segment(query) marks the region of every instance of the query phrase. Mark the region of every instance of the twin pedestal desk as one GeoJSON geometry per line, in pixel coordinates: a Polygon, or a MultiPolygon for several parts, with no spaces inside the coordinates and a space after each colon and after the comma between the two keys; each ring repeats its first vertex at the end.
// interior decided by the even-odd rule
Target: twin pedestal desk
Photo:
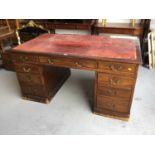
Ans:
{"type": "Polygon", "coordinates": [[[49,34],[45,34],[18,46],[13,49],[12,53],[12,57],[15,68],[22,93],[24,99],[27,99],[39,102],[48,103],[60,88],[65,81],[70,75],[70,68],[88,70],[95,71],[95,85],[94,96],[93,113],[111,117],[126,120],[129,118],[131,106],[137,75],[138,65],[142,63],[140,51],[138,47],[135,42],[130,40],[124,39],[114,39],[106,37],[100,36],[91,36],[87,35],[83,36],[79,35],[67,35],[49,34]]]}

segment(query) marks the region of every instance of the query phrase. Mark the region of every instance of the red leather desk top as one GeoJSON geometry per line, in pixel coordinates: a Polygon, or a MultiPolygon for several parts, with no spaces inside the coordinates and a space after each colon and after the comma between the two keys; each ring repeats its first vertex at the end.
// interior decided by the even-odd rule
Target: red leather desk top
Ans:
{"type": "Polygon", "coordinates": [[[17,52],[23,51],[27,53],[39,53],[43,54],[43,53],[47,54],[56,55],[65,55],[74,56],[98,58],[105,58],[120,59],[131,60],[135,60],[137,59],[136,44],[134,41],[125,39],[117,39],[106,37],[101,36],[81,35],[72,35],[48,34],[44,34],[34,39],[24,43],[18,46],[13,49],[17,52]]]}

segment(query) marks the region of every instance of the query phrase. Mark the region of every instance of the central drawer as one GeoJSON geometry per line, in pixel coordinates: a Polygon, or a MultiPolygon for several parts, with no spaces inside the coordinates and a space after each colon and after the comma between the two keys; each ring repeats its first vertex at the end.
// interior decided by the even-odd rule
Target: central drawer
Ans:
{"type": "Polygon", "coordinates": [[[95,69],[93,70],[97,69],[97,63],[96,61],[88,60],[83,60],[74,58],[73,60],[73,58],[57,57],[50,57],[40,56],[39,58],[39,62],[42,64],[46,64],[56,66],[58,66],[72,68],[86,69],[90,70],[88,69],[92,70],[95,69]]]}
{"type": "Polygon", "coordinates": [[[103,86],[109,86],[119,88],[132,89],[134,84],[134,79],[129,77],[120,76],[111,74],[98,73],[98,85],[103,86]]]}
{"type": "Polygon", "coordinates": [[[45,64],[55,66],[66,67],[71,68],[75,68],[76,66],[76,62],[75,64],[76,61],[72,59],[66,58],[60,57],[62,58],[53,57],[49,57],[51,56],[47,57],[41,56],[39,57],[39,61],[41,64],[45,64]]]}

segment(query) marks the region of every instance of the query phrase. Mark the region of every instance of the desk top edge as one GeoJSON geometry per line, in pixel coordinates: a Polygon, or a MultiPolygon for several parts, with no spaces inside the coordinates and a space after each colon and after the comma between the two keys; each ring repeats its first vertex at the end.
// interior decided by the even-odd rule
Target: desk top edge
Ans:
{"type": "Polygon", "coordinates": [[[140,66],[143,62],[142,63],[142,58],[138,51],[137,52],[137,59],[135,60],[124,59],[108,58],[90,57],[84,57],[78,56],[68,55],[52,54],[45,53],[43,54],[39,53],[35,53],[24,51],[20,51],[20,52],[16,50],[13,49],[12,51],[11,49],[11,53],[14,55],[15,54],[21,54],[25,55],[26,53],[26,55],[41,56],[49,56],[53,57],[51,56],[55,57],[54,56],[56,57],[73,58],[89,60],[100,61],[111,61],[115,62],[128,63],[139,64],[140,66]]]}

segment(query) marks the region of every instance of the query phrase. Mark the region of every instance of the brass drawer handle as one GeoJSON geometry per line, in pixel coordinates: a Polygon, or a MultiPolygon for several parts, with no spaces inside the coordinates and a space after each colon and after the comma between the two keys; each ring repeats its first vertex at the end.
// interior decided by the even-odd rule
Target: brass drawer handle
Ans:
{"type": "Polygon", "coordinates": [[[33,80],[31,76],[27,76],[27,81],[29,82],[33,82],[33,80]]]}
{"type": "Polygon", "coordinates": [[[49,64],[54,64],[54,61],[53,60],[49,58],[48,61],[49,64]]]}
{"type": "Polygon", "coordinates": [[[25,68],[24,66],[23,71],[28,73],[29,72],[31,71],[31,68],[25,68]]]}
{"type": "Polygon", "coordinates": [[[112,104],[111,106],[114,111],[115,108],[115,104],[112,104]]]}
{"type": "Polygon", "coordinates": [[[110,83],[113,85],[118,85],[120,82],[120,80],[118,79],[110,79],[110,83]]]}
{"type": "Polygon", "coordinates": [[[75,62],[76,66],[81,67],[83,66],[78,62],[75,62]]]}
{"type": "Polygon", "coordinates": [[[122,70],[123,67],[119,65],[111,65],[109,66],[111,70],[115,71],[119,71],[122,70]]]}
{"type": "Polygon", "coordinates": [[[29,58],[26,56],[22,56],[19,58],[23,61],[28,61],[29,58]]]}

